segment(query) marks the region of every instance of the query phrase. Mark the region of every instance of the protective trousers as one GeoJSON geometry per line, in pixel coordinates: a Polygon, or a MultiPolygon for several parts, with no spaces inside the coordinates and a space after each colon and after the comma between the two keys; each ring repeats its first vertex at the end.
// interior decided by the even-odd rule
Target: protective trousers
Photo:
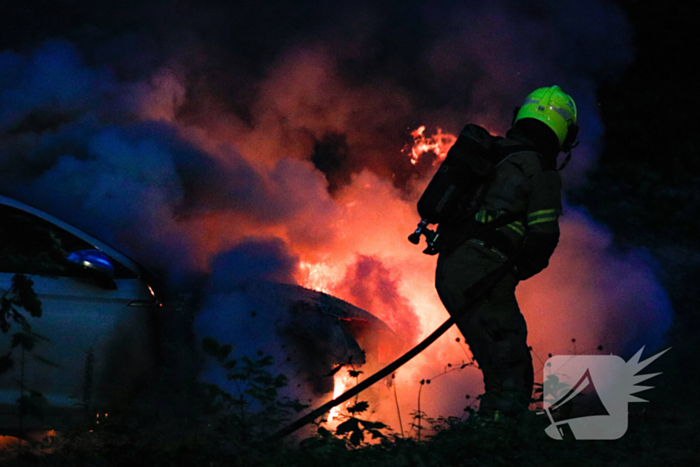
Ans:
{"type": "MultiPolygon", "coordinates": [[[[527,330],[525,321],[519,309],[515,296],[517,280],[513,274],[507,274],[480,303],[456,323],[483,373],[485,392],[481,399],[479,414],[489,416],[498,411],[503,414],[513,415],[528,408],[533,386],[533,369],[531,355],[526,342],[527,330]]],[[[443,303],[450,315],[455,316],[464,308],[466,301],[465,293],[470,286],[505,262],[506,257],[471,240],[463,244],[448,255],[440,254],[436,274],[436,288],[443,303]]]]}

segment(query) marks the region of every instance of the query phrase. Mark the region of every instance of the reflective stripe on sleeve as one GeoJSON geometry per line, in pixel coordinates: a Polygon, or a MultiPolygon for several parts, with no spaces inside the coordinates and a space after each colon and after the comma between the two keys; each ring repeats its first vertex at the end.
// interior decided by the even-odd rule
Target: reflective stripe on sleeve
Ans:
{"type": "Polygon", "coordinates": [[[547,209],[538,211],[528,214],[527,219],[527,224],[532,225],[547,222],[557,221],[560,212],[556,209],[547,209]]]}
{"type": "Polygon", "coordinates": [[[494,220],[495,217],[489,212],[485,210],[484,210],[477,212],[475,215],[475,219],[477,222],[484,223],[488,223],[494,220]]]}
{"type": "Polygon", "coordinates": [[[507,227],[511,229],[521,236],[525,234],[525,229],[523,225],[520,221],[516,221],[512,223],[507,225],[507,227]]]}

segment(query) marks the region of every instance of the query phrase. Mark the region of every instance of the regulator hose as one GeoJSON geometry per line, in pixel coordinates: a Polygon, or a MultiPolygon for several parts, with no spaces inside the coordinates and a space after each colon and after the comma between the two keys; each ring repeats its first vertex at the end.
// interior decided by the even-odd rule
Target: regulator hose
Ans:
{"type": "Polygon", "coordinates": [[[463,309],[455,315],[451,317],[422,341],[395,361],[339,396],[321,406],[275,433],[268,439],[273,440],[282,438],[294,432],[308,424],[334,407],[350,399],[392,373],[424,350],[447,331],[453,324],[464,316],[477,305],[491,289],[514,268],[517,257],[514,255],[504,263],[472,285],[465,293],[467,300],[463,309]]]}

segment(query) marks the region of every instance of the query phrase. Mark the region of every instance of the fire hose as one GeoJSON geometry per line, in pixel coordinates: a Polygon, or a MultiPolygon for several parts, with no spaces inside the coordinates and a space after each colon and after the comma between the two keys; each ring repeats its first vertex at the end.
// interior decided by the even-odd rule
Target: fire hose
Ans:
{"type": "Polygon", "coordinates": [[[269,439],[271,440],[283,438],[308,424],[334,407],[350,399],[392,373],[424,350],[447,331],[451,326],[479,304],[486,294],[509,272],[513,269],[516,259],[516,254],[503,264],[482,278],[469,288],[465,293],[467,300],[462,310],[447,320],[420,343],[390,364],[347,391],[273,434],[269,439]]]}

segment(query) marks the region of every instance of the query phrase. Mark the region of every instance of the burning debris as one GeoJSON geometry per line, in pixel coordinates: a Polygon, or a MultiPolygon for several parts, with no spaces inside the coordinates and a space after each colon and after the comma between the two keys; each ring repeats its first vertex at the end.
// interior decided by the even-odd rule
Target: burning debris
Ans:
{"type": "Polygon", "coordinates": [[[448,133],[443,133],[441,128],[437,128],[437,133],[431,136],[427,136],[424,134],[426,127],[421,126],[411,132],[413,139],[413,144],[404,150],[410,153],[410,157],[411,163],[415,165],[423,154],[428,153],[432,153],[437,157],[436,161],[432,161],[434,166],[439,161],[443,161],[449,150],[456,140],[455,135],[448,133]]]}

